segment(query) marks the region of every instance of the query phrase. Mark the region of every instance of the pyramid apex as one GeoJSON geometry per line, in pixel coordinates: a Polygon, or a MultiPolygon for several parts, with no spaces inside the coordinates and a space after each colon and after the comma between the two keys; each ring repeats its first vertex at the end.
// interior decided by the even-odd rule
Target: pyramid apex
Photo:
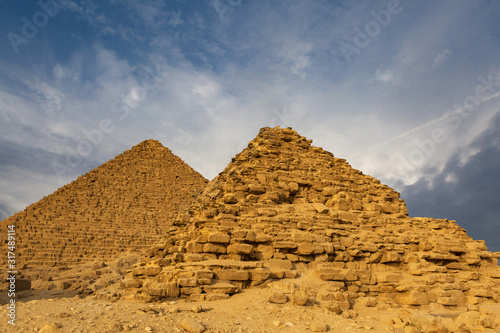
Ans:
{"type": "Polygon", "coordinates": [[[149,139],[145,140],[136,145],[135,147],[139,146],[146,147],[160,147],[164,148],[160,141],[153,139],[149,139]]]}

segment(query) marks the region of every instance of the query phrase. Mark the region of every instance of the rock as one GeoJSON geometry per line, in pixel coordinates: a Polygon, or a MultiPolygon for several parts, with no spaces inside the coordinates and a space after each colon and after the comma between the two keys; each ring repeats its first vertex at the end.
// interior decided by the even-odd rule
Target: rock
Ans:
{"type": "Polygon", "coordinates": [[[42,333],[60,332],[61,331],[62,325],[57,323],[50,323],[45,325],[37,332],[42,333]]]}
{"type": "Polygon", "coordinates": [[[283,304],[287,302],[288,302],[288,298],[285,294],[278,291],[273,291],[269,297],[268,298],[268,302],[278,304],[283,304]]]}
{"type": "Polygon", "coordinates": [[[292,294],[291,300],[292,298],[292,303],[298,305],[305,305],[308,301],[310,296],[309,295],[307,292],[300,290],[295,290],[292,294]]]}
{"type": "Polygon", "coordinates": [[[191,310],[191,311],[195,313],[199,313],[203,311],[203,309],[201,305],[196,305],[192,307],[191,310]]]}
{"type": "Polygon", "coordinates": [[[181,321],[180,325],[183,329],[190,333],[201,333],[205,331],[205,327],[199,322],[191,318],[185,318],[181,321]]]}
{"type": "Polygon", "coordinates": [[[312,332],[325,332],[329,331],[329,327],[327,324],[320,321],[314,321],[313,323],[312,321],[310,328],[312,332]]]}
{"type": "Polygon", "coordinates": [[[328,302],[323,305],[327,310],[336,314],[341,314],[343,310],[342,309],[339,303],[335,301],[330,301],[332,302],[328,302]]]}

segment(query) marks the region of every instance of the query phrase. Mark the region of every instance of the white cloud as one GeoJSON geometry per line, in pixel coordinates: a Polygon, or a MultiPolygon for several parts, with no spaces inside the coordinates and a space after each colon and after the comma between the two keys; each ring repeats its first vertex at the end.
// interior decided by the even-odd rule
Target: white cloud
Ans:
{"type": "Polygon", "coordinates": [[[395,77],[393,71],[389,69],[383,70],[379,68],[372,77],[373,78],[369,81],[372,82],[377,81],[381,82],[385,84],[391,83],[393,82],[395,77]]]}
{"type": "Polygon", "coordinates": [[[292,73],[301,77],[304,79],[306,74],[305,75],[305,71],[309,66],[309,58],[308,54],[312,51],[313,47],[313,43],[304,42],[293,39],[288,39],[284,44],[279,52],[279,55],[289,67],[292,73]]]}
{"type": "Polygon", "coordinates": [[[433,68],[437,67],[451,55],[452,53],[453,52],[448,49],[444,49],[437,54],[433,61],[432,66],[433,68]]]}

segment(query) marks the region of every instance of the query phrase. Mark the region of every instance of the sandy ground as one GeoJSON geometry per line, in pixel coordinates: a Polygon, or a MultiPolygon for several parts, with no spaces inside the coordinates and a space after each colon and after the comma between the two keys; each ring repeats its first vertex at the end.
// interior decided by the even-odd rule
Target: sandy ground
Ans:
{"type": "MultiPolygon", "coordinates": [[[[279,280],[261,288],[246,289],[224,300],[192,302],[185,299],[176,299],[146,303],[141,301],[121,299],[114,301],[98,299],[90,291],[119,290],[117,282],[124,274],[115,262],[108,266],[96,265],[85,265],[63,270],[57,268],[27,271],[34,276],[52,276],[53,280],[45,282],[49,284],[64,281],[79,281],[71,283],[75,286],[85,283],[87,293],[77,290],[28,290],[17,293],[15,326],[9,324],[8,294],[4,291],[0,291],[0,332],[100,332],[218,332],[222,333],[301,332],[374,332],[420,333],[418,329],[404,323],[404,318],[411,316],[423,316],[439,322],[452,321],[461,313],[458,309],[433,308],[430,304],[426,309],[391,308],[388,304],[379,303],[372,307],[365,307],[362,301],[356,301],[353,307],[340,314],[333,313],[316,299],[316,292],[328,289],[328,282],[320,280],[313,273],[303,272],[299,278],[279,280]],[[295,305],[292,301],[282,304],[269,303],[269,296],[275,291],[280,290],[285,292],[291,288],[299,288],[308,292],[311,296],[305,305],[295,305]]],[[[500,304],[488,305],[489,318],[497,317],[497,324],[487,328],[481,327],[481,332],[500,332],[500,314],[500,304]]]]}
{"type": "Polygon", "coordinates": [[[237,294],[226,300],[195,302],[183,300],[168,301],[159,303],[148,303],[121,300],[114,302],[96,300],[91,296],[82,298],[73,291],[23,291],[17,301],[15,328],[8,323],[7,307],[3,298],[0,331],[5,332],[45,332],[116,332],[124,331],[137,332],[185,332],[180,323],[186,318],[191,318],[205,327],[205,332],[255,332],[309,332],[322,324],[327,324],[329,332],[386,332],[391,329],[380,321],[397,315],[390,310],[381,316],[377,308],[359,314],[357,318],[346,319],[341,315],[336,315],[317,305],[298,306],[290,303],[282,304],[272,304],[267,301],[269,291],[265,289],[251,289],[237,294]]]}

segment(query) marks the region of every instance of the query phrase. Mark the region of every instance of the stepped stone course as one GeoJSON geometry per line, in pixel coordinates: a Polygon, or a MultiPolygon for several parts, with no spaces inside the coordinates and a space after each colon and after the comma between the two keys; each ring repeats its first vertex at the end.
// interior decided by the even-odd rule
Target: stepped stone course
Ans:
{"type": "MultiPolygon", "coordinates": [[[[349,310],[357,301],[369,306],[385,304],[395,307],[414,307],[473,308],[477,305],[500,301],[500,268],[496,265],[500,254],[487,251],[484,241],[475,241],[453,220],[409,217],[404,202],[396,191],[353,168],[345,161],[318,147],[291,129],[276,127],[263,129],[203,191],[189,207],[187,213],[176,219],[164,242],[147,250],[147,259],[140,263],[122,279],[122,294],[147,300],[181,297],[197,300],[226,297],[242,289],[264,285],[284,279],[292,279],[307,272],[314,272],[319,279],[329,282],[327,290],[316,291],[312,296],[336,312],[349,310]]],[[[278,295],[275,300],[286,300],[278,295]]]]}
{"type": "MultiPolygon", "coordinates": [[[[170,227],[169,222],[186,209],[189,204],[201,191],[207,182],[204,178],[156,140],[146,140],[59,189],[53,193],[1,222],[1,230],[7,230],[6,225],[16,224],[16,263],[19,268],[25,265],[34,266],[68,266],[98,260],[111,260],[126,251],[141,251],[164,238],[164,234],[170,227]]],[[[2,252],[7,253],[6,233],[1,232],[2,252]]],[[[0,260],[2,267],[6,266],[5,255],[0,260]]]]}

